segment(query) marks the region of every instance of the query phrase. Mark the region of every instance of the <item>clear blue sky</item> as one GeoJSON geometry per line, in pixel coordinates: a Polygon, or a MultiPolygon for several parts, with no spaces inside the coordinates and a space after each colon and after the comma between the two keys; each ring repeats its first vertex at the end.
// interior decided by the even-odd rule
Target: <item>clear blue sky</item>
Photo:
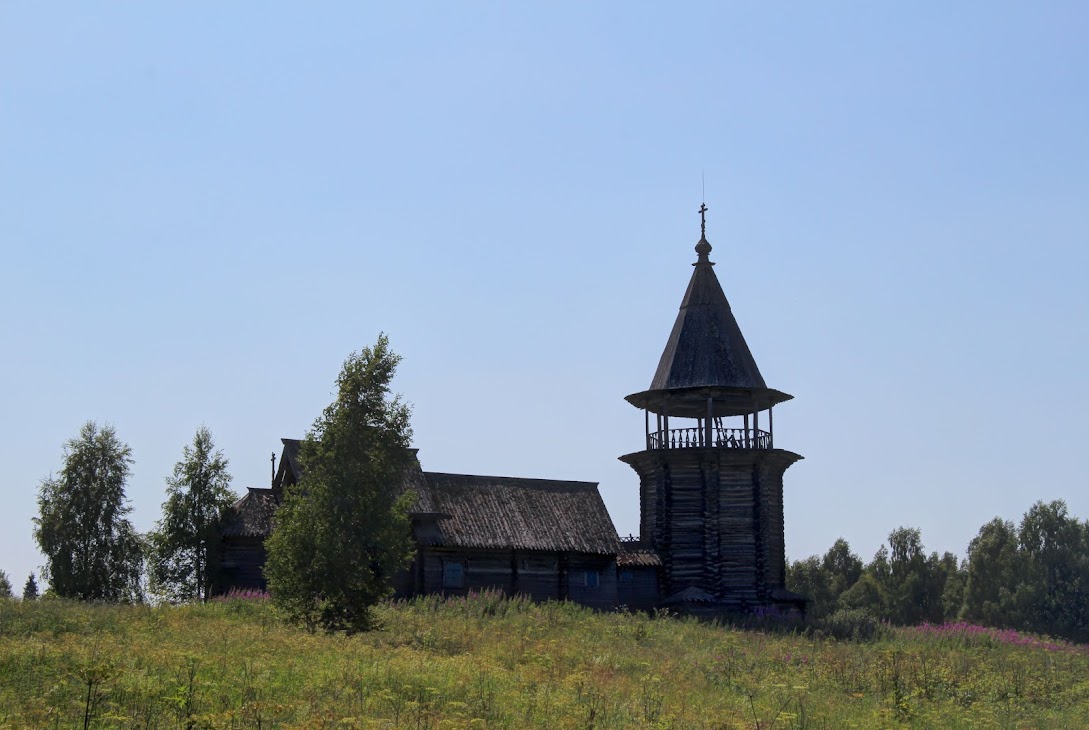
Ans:
{"type": "Polygon", "coordinates": [[[616,457],[642,447],[644,419],[622,397],[648,387],[691,271],[704,172],[712,260],[768,385],[797,396],[776,411],[776,442],[807,457],[786,474],[786,545],[792,559],[823,551],[841,535],[867,560],[893,527],[918,526],[928,549],[963,551],[981,524],[996,515],[1017,520],[1036,499],[1066,499],[1075,515],[1089,517],[1086,465],[1089,355],[1089,11],[1084,3],[763,4],[561,3],[7,3],[0,5],[0,343],[0,444],[4,466],[0,564],[18,587],[42,562],[30,535],[38,482],[61,466],[61,446],[88,419],[113,424],[137,460],[128,492],[140,530],[157,519],[167,474],[198,426],[207,424],[230,460],[236,489],[264,485],[281,436],[301,437],[328,401],[343,357],[386,332],[404,360],[395,385],[414,406],[415,441],[425,470],[597,480],[619,531],[637,531],[636,478],[616,457]]]}

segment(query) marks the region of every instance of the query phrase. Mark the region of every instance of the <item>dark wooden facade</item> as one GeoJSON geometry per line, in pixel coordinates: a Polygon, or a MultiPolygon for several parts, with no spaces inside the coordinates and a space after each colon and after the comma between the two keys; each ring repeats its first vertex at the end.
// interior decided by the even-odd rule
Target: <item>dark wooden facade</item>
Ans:
{"type": "Polygon", "coordinates": [[[280,490],[249,488],[244,496],[233,505],[229,518],[221,533],[221,540],[218,575],[216,581],[216,592],[225,593],[231,589],[265,590],[266,584],[262,571],[266,557],[264,540],[271,532],[273,516],[280,502],[280,490]]]}
{"type": "Polygon", "coordinates": [[[691,448],[665,451],[648,450],[623,457],[640,475],[640,505],[645,505],[640,528],[661,562],[661,592],[666,598],[692,586],[713,595],[724,610],[739,610],[781,602],[789,597],[783,593],[785,578],[783,507],[783,472],[798,456],[781,450],[758,453],[738,449],[691,448]]]}
{"type": "Polygon", "coordinates": [[[413,531],[418,548],[411,571],[413,575],[412,594],[439,593],[458,595],[474,590],[497,589],[512,594],[525,594],[537,600],[570,600],[601,609],[617,606],[616,557],[621,545],[595,483],[421,472],[423,487],[417,511],[413,513],[413,531]]]}
{"type": "Polygon", "coordinates": [[[510,595],[524,595],[538,601],[555,600],[569,600],[600,609],[612,609],[618,604],[616,556],[576,553],[429,547],[421,547],[415,557],[412,569],[415,582],[411,594],[439,593],[450,595],[460,595],[488,589],[500,590],[510,595]]]}
{"type": "MultiPolygon", "coordinates": [[[[617,555],[624,552],[595,483],[424,472],[414,457],[398,488],[413,490],[417,501],[410,515],[416,551],[411,567],[394,578],[395,597],[437,593],[455,596],[489,589],[529,596],[536,600],[569,600],[596,608],[610,609],[619,605],[617,555]]],[[[272,532],[274,514],[284,488],[298,482],[298,440],[283,439],[284,451],[271,489],[252,489],[234,505],[231,518],[223,532],[221,593],[234,589],[265,589],[262,569],[265,558],[263,539],[272,532]]]]}
{"type": "Polygon", "coordinates": [[[659,606],[661,585],[659,579],[662,565],[659,555],[647,544],[630,539],[622,540],[622,551],[617,556],[617,594],[618,604],[622,607],[634,610],[649,610],[659,606]]]}

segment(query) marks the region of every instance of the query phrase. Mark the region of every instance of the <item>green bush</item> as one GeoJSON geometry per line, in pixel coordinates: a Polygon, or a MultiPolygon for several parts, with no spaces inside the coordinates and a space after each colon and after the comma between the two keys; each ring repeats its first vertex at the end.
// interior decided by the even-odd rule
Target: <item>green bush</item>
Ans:
{"type": "Polygon", "coordinates": [[[875,617],[872,613],[865,609],[838,609],[828,616],[812,623],[811,627],[820,635],[840,640],[863,641],[873,641],[887,637],[891,630],[889,626],[875,617]]]}

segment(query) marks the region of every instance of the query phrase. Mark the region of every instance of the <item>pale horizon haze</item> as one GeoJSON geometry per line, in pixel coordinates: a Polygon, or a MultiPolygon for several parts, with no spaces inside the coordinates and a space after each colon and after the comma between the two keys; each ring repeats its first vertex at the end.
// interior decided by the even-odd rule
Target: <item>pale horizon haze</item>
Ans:
{"type": "Polygon", "coordinates": [[[616,457],[643,448],[643,415],[623,398],[648,387],[692,270],[701,202],[706,201],[712,262],[767,385],[796,397],[775,409],[776,445],[805,456],[785,476],[786,544],[791,560],[822,553],[840,536],[867,562],[894,527],[919,527],[927,550],[964,552],[981,525],[995,516],[1017,521],[1036,500],[1064,499],[1075,516],[1089,518],[1085,458],[1089,401],[1089,7],[1083,3],[749,4],[721,3],[4,3],[0,4],[0,329],[0,446],[4,469],[0,562],[17,592],[43,562],[31,535],[38,485],[61,467],[62,446],[87,420],[112,424],[136,460],[127,491],[138,530],[153,528],[173,465],[203,424],[230,461],[234,491],[266,485],[280,437],[302,437],[327,403],[344,357],[386,334],[403,360],[393,385],[413,407],[414,440],[424,470],[595,481],[621,534],[638,532],[637,476],[616,457]]]}

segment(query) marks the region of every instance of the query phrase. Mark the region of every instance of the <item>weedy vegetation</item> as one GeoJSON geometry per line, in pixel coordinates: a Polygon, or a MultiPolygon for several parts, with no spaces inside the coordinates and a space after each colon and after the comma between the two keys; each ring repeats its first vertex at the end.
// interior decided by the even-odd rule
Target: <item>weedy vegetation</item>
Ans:
{"type": "Polygon", "coordinates": [[[58,600],[0,600],[0,728],[669,728],[762,729],[922,727],[959,728],[1089,728],[1089,647],[964,624],[898,629],[849,613],[821,626],[744,628],[657,615],[598,613],[567,603],[539,604],[486,592],[466,598],[429,597],[377,606],[378,630],[353,635],[312,633],[285,623],[269,601],[251,596],[188,606],[98,605],[58,600]]]}

